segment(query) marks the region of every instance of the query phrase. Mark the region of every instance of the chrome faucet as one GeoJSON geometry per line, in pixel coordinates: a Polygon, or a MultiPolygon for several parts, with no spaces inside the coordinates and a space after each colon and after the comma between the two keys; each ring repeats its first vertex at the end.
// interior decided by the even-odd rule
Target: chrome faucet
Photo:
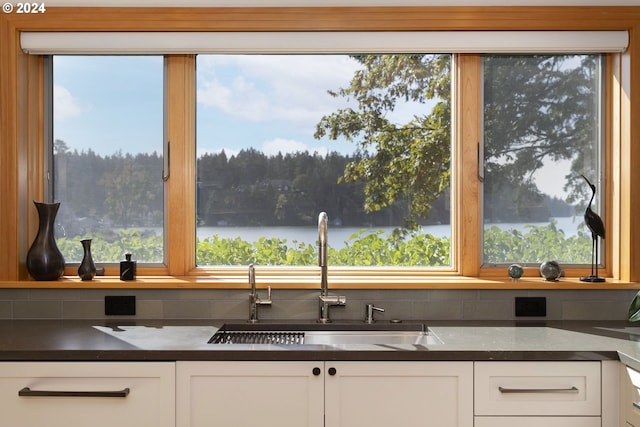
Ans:
{"type": "Polygon", "coordinates": [[[377,307],[373,305],[375,304],[368,303],[367,305],[366,303],[365,317],[364,322],[368,324],[372,324],[375,323],[374,314],[375,311],[380,312],[385,312],[384,308],[377,307]]]}
{"type": "Polygon", "coordinates": [[[323,323],[327,323],[331,322],[329,315],[329,308],[332,306],[346,306],[346,296],[330,296],[328,290],[327,259],[328,215],[324,212],[320,212],[318,220],[318,254],[319,266],[321,270],[321,286],[319,300],[319,317],[318,322],[323,323]]]}
{"type": "Polygon", "coordinates": [[[266,299],[260,298],[256,290],[255,269],[253,264],[249,264],[249,281],[251,288],[251,292],[249,296],[249,316],[248,323],[258,323],[258,305],[266,305],[270,306],[272,304],[271,295],[271,286],[268,287],[268,294],[266,299]]]}

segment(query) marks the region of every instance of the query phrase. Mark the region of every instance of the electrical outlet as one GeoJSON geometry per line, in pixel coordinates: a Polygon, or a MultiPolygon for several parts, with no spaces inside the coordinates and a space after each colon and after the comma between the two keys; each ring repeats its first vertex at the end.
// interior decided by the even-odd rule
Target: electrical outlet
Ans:
{"type": "Polygon", "coordinates": [[[105,315],[136,315],[136,296],[105,296],[105,315]]]}
{"type": "Polygon", "coordinates": [[[515,297],[515,316],[518,317],[546,317],[546,297],[515,297]]]}

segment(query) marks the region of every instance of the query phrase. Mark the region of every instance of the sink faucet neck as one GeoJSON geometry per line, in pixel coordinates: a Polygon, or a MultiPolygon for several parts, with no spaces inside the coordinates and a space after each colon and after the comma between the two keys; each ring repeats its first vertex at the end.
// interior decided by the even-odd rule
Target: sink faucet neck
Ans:
{"type": "Polygon", "coordinates": [[[321,295],[324,296],[328,295],[327,258],[328,223],[328,215],[324,212],[320,212],[318,220],[318,264],[321,270],[321,295]]]}
{"type": "Polygon", "coordinates": [[[329,308],[332,306],[342,306],[346,305],[346,296],[333,296],[329,295],[328,280],[327,244],[328,236],[328,215],[324,212],[320,212],[318,220],[318,263],[321,271],[319,305],[319,317],[318,321],[321,323],[330,323],[329,308]]]}
{"type": "Polygon", "coordinates": [[[255,269],[253,264],[249,264],[249,280],[251,291],[249,295],[249,316],[248,323],[258,323],[258,305],[272,305],[271,294],[271,286],[268,287],[268,294],[266,299],[260,298],[257,292],[256,286],[255,273],[255,269]]]}

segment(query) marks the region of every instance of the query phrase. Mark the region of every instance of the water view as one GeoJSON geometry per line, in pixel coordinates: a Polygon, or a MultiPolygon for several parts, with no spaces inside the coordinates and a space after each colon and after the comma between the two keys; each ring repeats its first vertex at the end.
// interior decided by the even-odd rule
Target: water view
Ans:
{"type": "MultiPolygon", "coordinates": [[[[214,235],[224,238],[234,238],[239,237],[248,242],[254,243],[261,237],[285,239],[289,245],[294,242],[315,245],[317,241],[317,228],[309,226],[269,227],[245,227],[223,226],[197,227],[197,236],[201,241],[214,235]]],[[[549,222],[530,223],[526,224],[520,223],[505,223],[485,224],[485,228],[495,226],[502,230],[518,230],[526,233],[526,226],[530,225],[537,226],[547,226],[551,221],[555,221],[558,229],[564,232],[565,237],[577,236],[578,230],[584,230],[582,217],[572,216],[570,217],[559,217],[551,218],[549,222]]],[[[359,227],[344,227],[334,226],[329,228],[329,245],[335,249],[343,249],[351,236],[361,233],[366,234],[381,232],[383,237],[389,235],[396,227],[377,227],[373,228],[359,227]]],[[[422,233],[431,235],[438,238],[451,237],[451,227],[447,224],[442,225],[428,225],[422,227],[422,233]]]]}

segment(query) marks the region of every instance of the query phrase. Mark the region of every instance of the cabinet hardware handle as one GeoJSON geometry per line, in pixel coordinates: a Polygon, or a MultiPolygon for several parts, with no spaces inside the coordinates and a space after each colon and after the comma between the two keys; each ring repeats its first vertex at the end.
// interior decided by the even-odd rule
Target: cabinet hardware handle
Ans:
{"type": "Polygon", "coordinates": [[[333,376],[333,374],[334,376],[337,372],[336,368],[332,367],[331,366],[328,370],[329,375],[333,376]]]}
{"type": "Polygon", "coordinates": [[[43,390],[32,390],[28,387],[25,387],[18,392],[18,396],[25,397],[108,397],[123,398],[127,397],[130,392],[129,387],[119,391],[65,391],[43,390]]]}
{"type": "Polygon", "coordinates": [[[500,386],[498,388],[501,393],[579,393],[579,389],[574,386],[570,388],[542,388],[538,389],[526,388],[508,388],[500,386]]]}
{"type": "Polygon", "coordinates": [[[318,367],[314,367],[312,371],[313,375],[317,376],[321,374],[321,369],[318,367]]]}
{"type": "Polygon", "coordinates": [[[633,401],[632,404],[635,408],[640,409],[640,403],[638,402],[633,401]]]}

